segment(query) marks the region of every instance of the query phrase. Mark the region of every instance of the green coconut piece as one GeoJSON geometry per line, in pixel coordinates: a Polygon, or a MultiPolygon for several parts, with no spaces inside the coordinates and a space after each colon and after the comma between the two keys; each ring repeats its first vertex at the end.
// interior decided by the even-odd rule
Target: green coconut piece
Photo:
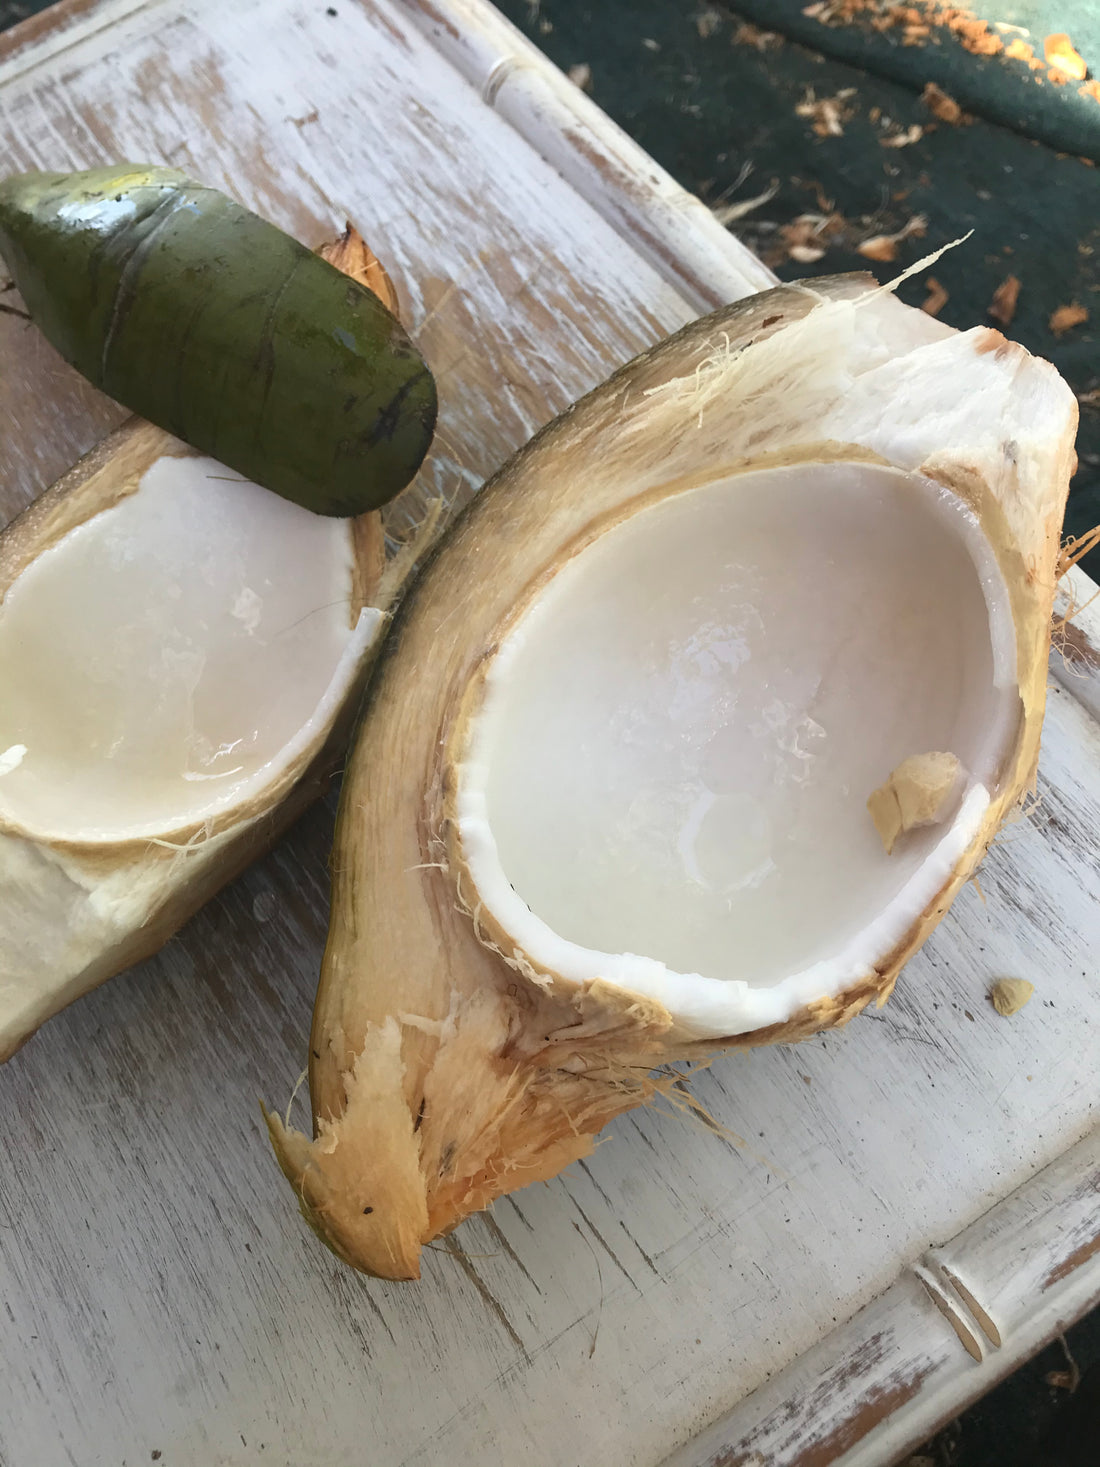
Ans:
{"type": "Polygon", "coordinates": [[[396,495],[415,474],[432,439],[437,399],[432,374],[398,322],[375,295],[278,229],[219,192],[168,168],[131,164],[71,174],[31,172],[0,181],[0,249],[32,318],[63,357],[102,390],[143,417],[271,490],[317,513],[350,516],[378,507],[396,495]]]}

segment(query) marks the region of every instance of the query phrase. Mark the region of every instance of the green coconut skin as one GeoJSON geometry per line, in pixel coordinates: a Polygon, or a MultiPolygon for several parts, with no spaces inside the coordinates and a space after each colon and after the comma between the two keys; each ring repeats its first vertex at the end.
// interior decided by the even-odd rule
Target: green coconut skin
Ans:
{"type": "Polygon", "coordinates": [[[71,174],[34,172],[0,181],[0,249],[31,317],[62,356],[103,391],[138,414],[247,477],[317,513],[349,517],[380,506],[399,492],[415,474],[432,440],[437,404],[432,374],[397,321],[374,295],[278,229],[220,193],[163,166],[126,165],[71,174]]]}

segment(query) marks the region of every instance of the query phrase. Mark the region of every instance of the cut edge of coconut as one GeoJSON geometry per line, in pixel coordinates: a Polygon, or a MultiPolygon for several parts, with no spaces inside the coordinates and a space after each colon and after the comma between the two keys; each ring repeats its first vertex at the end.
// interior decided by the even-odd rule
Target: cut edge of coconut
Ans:
{"type": "MultiPolygon", "coordinates": [[[[991,644],[990,727],[987,744],[974,769],[963,771],[952,754],[952,779],[939,792],[936,811],[907,812],[905,829],[941,823],[939,837],[888,904],[832,954],[764,985],[683,968],[647,955],[647,949],[605,950],[560,935],[515,888],[502,860],[490,818],[489,783],[493,738],[484,728],[505,698],[512,664],[524,654],[528,625],[550,619],[547,591],[562,605],[556,575],[577,569],[585,552],[603,538],[598,532],[536,581],[510,614],[467,691],[446,752],[448,850],[459,899],[483,941],[529,981],[559,991],[601,980],[665,1006],[683,1037],[702,1040],[724,1038],[781,1025],[813,1003],[836,998],[880,976],[884,958],[899,947],[947,885],[965,854],[977,845],[988,811],[1015,761],[1022,723],[1016,692],[1017,648],[1008,594],[986,536],[970,507],[950,494],[956,505],[940,516],[965,547],[975,576],[982,586],[991,644]]],[[[710,470],[700,481],[669,486],[627,506],[627,514],[601,529],[609,540],[627,519],[636,529],[648,511],[677,497],[717,488],[742,493],[774,494],[775,462],[763,467],[753,463],[710,470]]],[[[828,459],[785,454],[783,466],[810,474],[819,466],[923,484],[924,495],[936,487],[921,477],[856,457],[845,458],[845,445],[827,445],[828,459]]]]}

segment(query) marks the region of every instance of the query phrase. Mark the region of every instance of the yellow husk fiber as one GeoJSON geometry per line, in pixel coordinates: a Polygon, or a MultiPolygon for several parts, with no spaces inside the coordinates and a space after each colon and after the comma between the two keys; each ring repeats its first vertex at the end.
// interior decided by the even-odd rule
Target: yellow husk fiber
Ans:
{"type": "Polygon", "coordinates": [[[694,324],[626,367],[541,433],[487,485],[450,532],[399,613],[373,683],[346,779],[333,866],[333,914],[311,1037],[312,1140],[268,1116],[272,1141],[309,1221],[342,1259],[390,1279],[417,1277],[421,1246],[506,1192],[554,1173],[589,1150],[605,1122],[671,1083],[658,1068],[673,1059],[703,1060],[718,1047],[801,1039],[887,997],[901,966],[932,929],[1034,777],[1043,707],[1058,538],[1072,455],[1075,401],[1054,370],[987,328],[956,334],[871,289],[864,277],[770,290],[694,324]],[[1021,718],[1009,766],[977,836],[938,896],[870,976],[844,992],[823,995],[783,1023],[724,1041],[692,1042],[660,1004],[599,980],[576,984],[535,967],[480,902],[453,831],[456,772],[499,638],[537,584],[611,524],[694,481],[749,465],[859,458],[919,470],[956,490],[978,514],[1009,586],[1017,637],[1021,718]]]}

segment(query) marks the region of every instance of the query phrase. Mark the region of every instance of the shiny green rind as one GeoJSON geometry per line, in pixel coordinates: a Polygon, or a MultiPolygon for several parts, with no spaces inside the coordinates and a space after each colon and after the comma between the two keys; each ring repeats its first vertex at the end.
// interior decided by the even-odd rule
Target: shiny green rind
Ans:
{"type": "Polygon", "coordinates": [[[412,479],[430,445],[436,417],[436,393],[431,373],[397,321],[373,294],[266,221],[172,168],[127,165],[75,174],[29,173],[0,181],[0,251],[36,324],[67,361],[120,403],[244,475],[314,512],[352,516],[387,502],[412,479]]]}

